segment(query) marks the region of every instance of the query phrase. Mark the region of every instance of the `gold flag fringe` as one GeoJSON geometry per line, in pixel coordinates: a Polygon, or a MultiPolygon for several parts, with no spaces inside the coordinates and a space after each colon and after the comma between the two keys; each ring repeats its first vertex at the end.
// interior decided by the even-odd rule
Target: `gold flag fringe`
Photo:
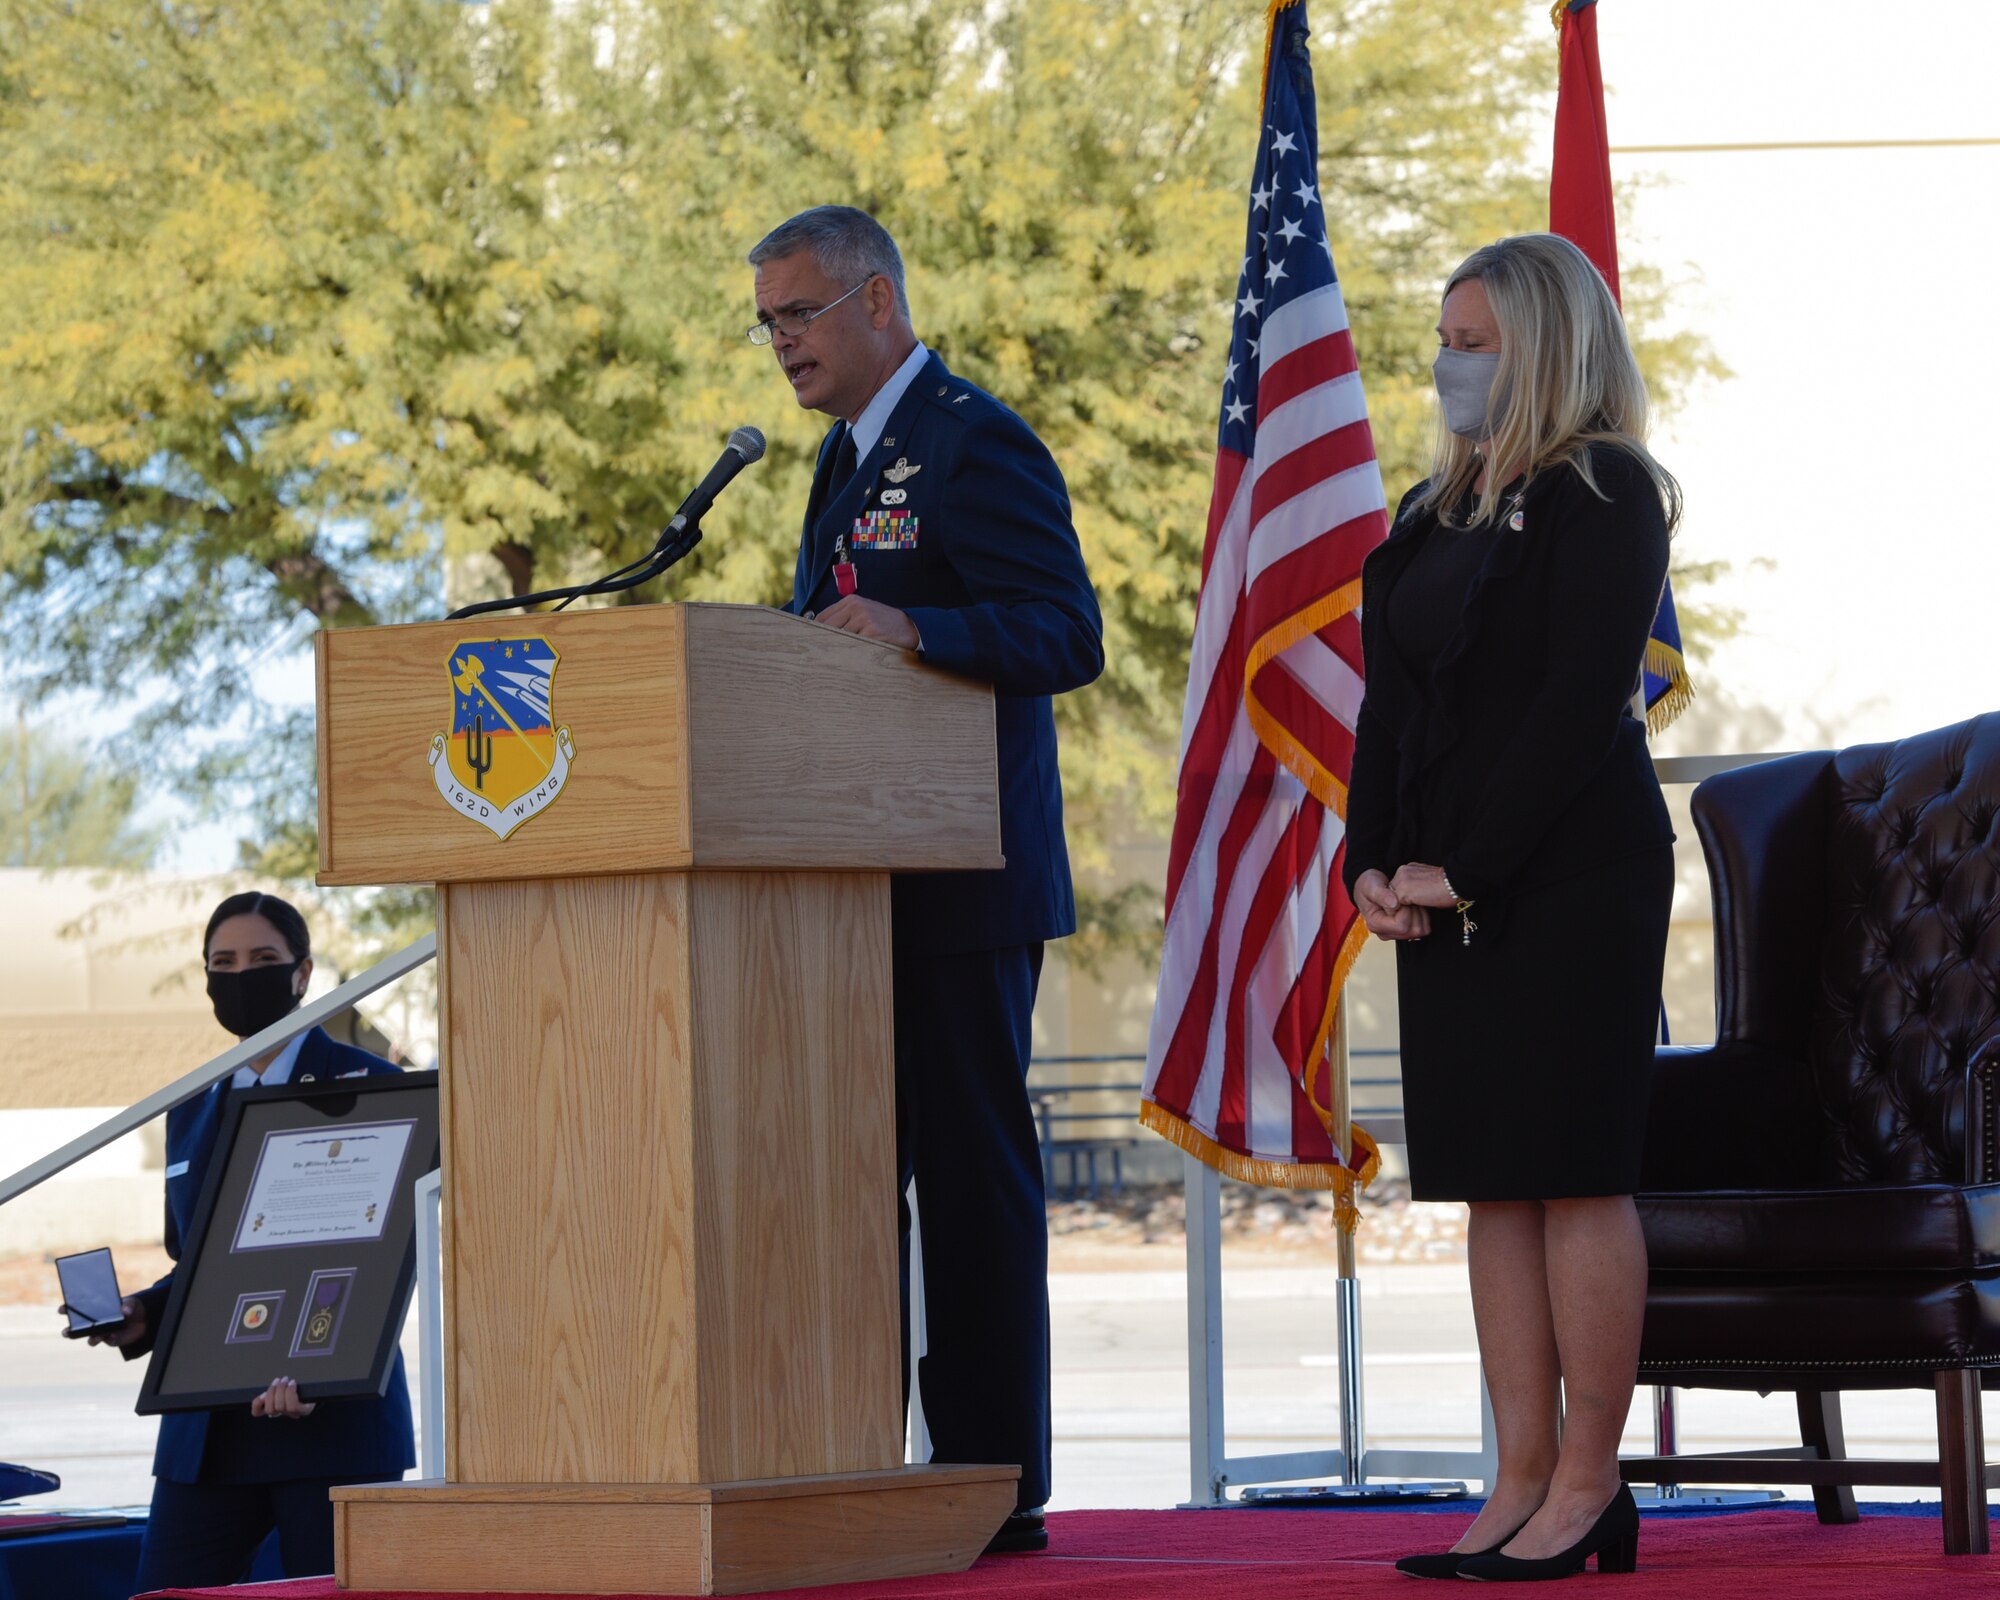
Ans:
{"type": "Polygon", "coordinates": [[[1258,1186],[1329,1191],[1334,1195],[1337,1226],[1352,1235],[1358,1224],[1358,1211],[1353,1200],[1355,1189],[1370,1182],[1379,1168],[1379,1153],[1372,1139],[1356,1125],[1350,1129],[1350,1157],[1358,1163],[1355,1171],[1336,1163],[1284,1162],[1257,1159],[1226,1148],[1154,1101],[1141,1101],[1140,1120],[1142,1125],[1231,1179],[1258,1186]]]}
{"type": "Polygon", "coordinates": [[[1316,1091],[1321,1067],[1326,1063],[1345,983],[1369,935],[1365,924],[1357,913],[1336,956],[1336,965],[1330,984],[1328,998],[1312,1049],[1307,1058],[1301,1087],[1308,1103],[1330,1139],[1338,1143],[1339,1136],[1335,1127],[1333,1107],[1320,1104],[1316,1091]]]}
{"type": "Polygon", "coordinates": [[[1259,114],[1261,119],[1262,109],[1268,101],[1268,85],[1270,66],[1270,41],[1279,13],[1300,2],[1298,0],[1270,0],[1267,10],[1267,33],[1264,66],[1259,95],[1259,114]]]}
{"type": "Polygon", "coordinates": [[[1690,705],[1695,695],[1694,687],[1681,652],[1659,641],[1648,638],[1643,665],[1647,672],[1668,682],[1668,690],[1648,709],[1646,719],[1649,736],[1656,737],[1665,731],[1690,705]]]}
{"type": "Polygon", "coordinates": [[[1245,666],[1244,693],[1246,714],[1261,743],[1304,784],[1314,797],[1346,819],[1347,787],[1291,734],[1259,700],[1254,687],[1256,676],[1264,666],[1298,642],[1358,608],[1361,601],[1361,582],[1356,578],[1284,620],[1255,641],[1245,666]]]}

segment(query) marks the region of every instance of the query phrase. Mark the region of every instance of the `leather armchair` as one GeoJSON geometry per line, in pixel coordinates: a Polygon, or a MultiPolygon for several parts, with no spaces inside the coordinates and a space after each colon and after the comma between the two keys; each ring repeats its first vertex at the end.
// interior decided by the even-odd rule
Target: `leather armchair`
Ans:
{"type": "Polygon", "coordinates": [[[1984,1374],[2000,1367],[2000,713],[1908,739],[1784,758],[1711,778],[1696,789],[1692,808],[1714,886],[1718,1038],[1711,1048],[1660,1050],[1639,1209],[1651,1263],[1640,1381],[1657,1385],[1795,1392],[1804,1443],[1792,1450],[1627,1459],[1628,1480],[1810,1483],[1821,1522],[1855,1520],[1853,1485],[1938,1485],[1948,1554],[1988,1550],[1986,1491],[2000,1476],[1985,1464],[1979,1399],[1984,1374]],[[1932,1388],[1940,1431],[1937,1461],[1868,1461],[1845,1457],[1837,1402],[1842,1389],[1932,1388]]]}

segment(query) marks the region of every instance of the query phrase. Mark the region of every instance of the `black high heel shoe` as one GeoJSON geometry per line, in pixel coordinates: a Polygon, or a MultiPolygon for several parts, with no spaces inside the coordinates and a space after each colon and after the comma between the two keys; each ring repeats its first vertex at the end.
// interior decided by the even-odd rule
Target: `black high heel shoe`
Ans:
{"type": "Polygon", "coordinates": [[[1428,1579],[1453,1579],[1460,1575],[1461,1564],[1468,1560],[1495,1553],[1519,1534],[1521,1526],[1499,1539],[1498,1544],[1476,1552],[1451,1551],[1410,1556],[1399,1559],[1395,1564],[1395,1569],[1407,1576],[1428,1579]]]}
{"type": "Polygon", "coordinates": [[[1581,1539],[1567,1549],[1547,1558],[1517,1559],[1495,1551],[1464,1558],[1457,1570],[1458,1577],[1487,1581],[1535,1581],[1564,1578],[1582,1571],[1589,1559],[1595,1555],[1599,1574],[1634,1572],[1640,1524],[1638,1511],[1628,1486],[1622,1484],[1614,1497],[1581,1539]]]}

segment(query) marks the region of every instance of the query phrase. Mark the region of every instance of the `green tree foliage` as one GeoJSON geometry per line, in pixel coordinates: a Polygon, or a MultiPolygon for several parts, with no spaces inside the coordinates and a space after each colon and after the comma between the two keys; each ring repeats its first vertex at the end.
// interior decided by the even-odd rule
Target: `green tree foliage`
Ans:
{"type": "Polygon", "coordinates": [[[101,758],[18,715],[0,730],[0,866],[41,868],[139,868],[151,864],[160,843],[160,829],[137,825],[139,776],[113,758],[101,758]]]}
{"type": "MultiPolygon", "coordinates": [[[[799,414],[771,361],[739,338],[752,310],[744,252],[771,224],[808,203],[849,200],[883,217],[904,245],[918,330],[958,369],[1016,405],[1050,443],[1068,477],[1086,555],[1105,602],[1110,666],[1100,686],[1064,701],[1065,766],[1078,854],[1096,864],[1112,831],[1166,818],[1256,115],[1263,7],[1241,0],[1183,0],[1172,6],[1012,0],[756,0],[724,8],[672,0],[376,0],[0,0],[0,607],[37,683],[120,693],[155,677],[172,686],[140,724],[147,768],[263,805],[270,864],[310,865],[304,722],[258,715],[250,668],[311,629],[436,614],[444,569],[511,592],[597,573],[637,555],[735,423],[760,422],[772,450],[711,515],[708,541],[667,586],[678,597],[772,602],[785,596],[820,418],[799,414]]],[[[1472,244],[1544,223],[1545,153],[1530,149],[1531,113],[1552,92],[1557,58],[1542,10],[1509,0],[1315,0],[1324,200],[1392,494],[1422,471],[1437,285],[1472,244]]],[[[1652,340],[1645,359],[1669,394],[1701,353],[1652,340]]]]}

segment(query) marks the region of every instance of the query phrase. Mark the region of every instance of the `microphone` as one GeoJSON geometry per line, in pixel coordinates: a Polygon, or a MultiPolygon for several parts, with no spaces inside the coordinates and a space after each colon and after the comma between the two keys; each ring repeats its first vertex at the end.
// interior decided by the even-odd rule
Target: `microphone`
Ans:
{"type": "Polygon", "coordinates": [[[659,576],[690,552],[702,537],[700,521],[720,493],[741,471],[761,458],[767,446],[761,430],[747,424],[732,431],[722,455],[680,505],[648,555],[589,583],[482,602],[451,611],[448,620],[458,620],[490,612],[558,600],[558,611],[577,598],[634,588],[659,576]]]}
{"type": "Polygon", "coordinates": [[[670,535],[677,535],[698,524],[724,488],[745,468],[759,460],[765,452],[766,440],[760,430],[752,426],[741,426],[732,432],[722,453],[706,475],[681,504],[665,530],[656,549],[664,548],[670,535]]]}

